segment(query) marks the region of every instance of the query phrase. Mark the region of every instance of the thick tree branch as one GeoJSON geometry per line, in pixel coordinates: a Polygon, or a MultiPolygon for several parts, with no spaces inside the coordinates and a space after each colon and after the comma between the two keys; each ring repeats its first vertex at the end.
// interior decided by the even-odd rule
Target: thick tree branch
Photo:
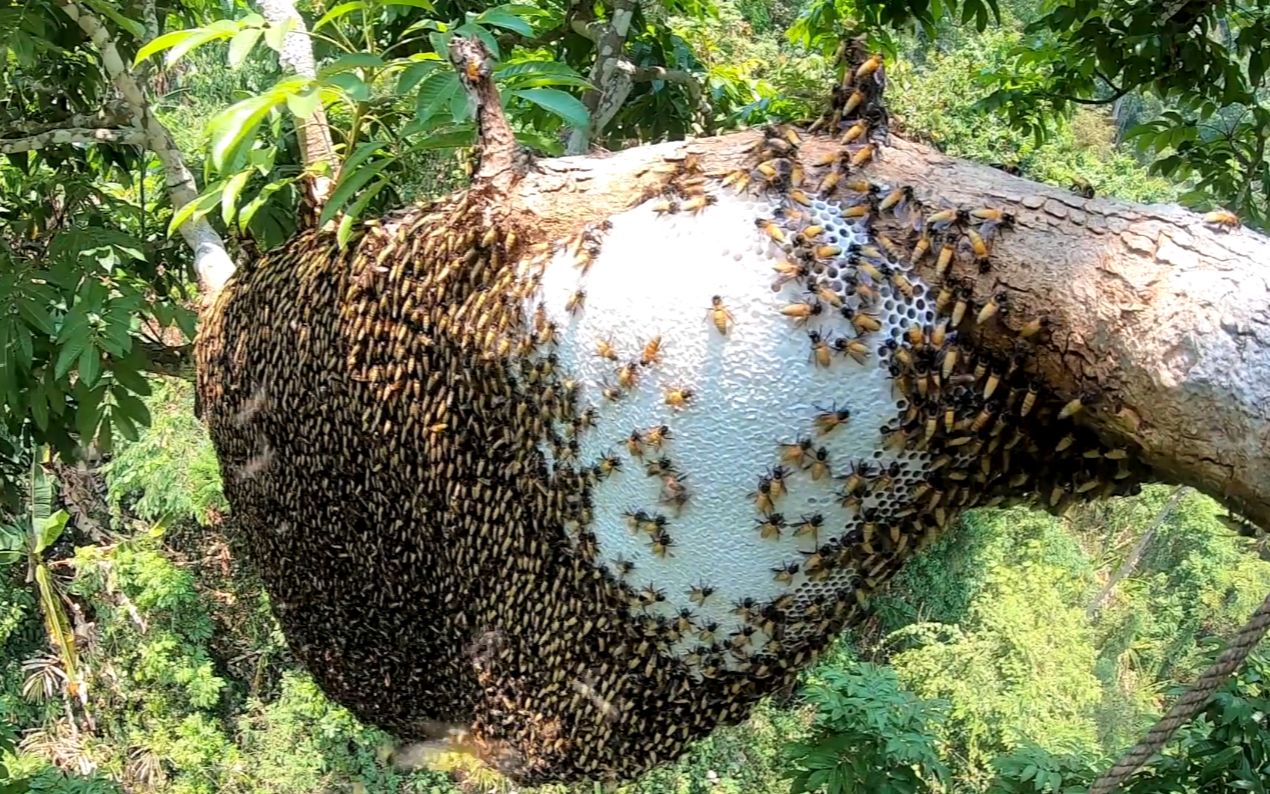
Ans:
{"type": "Polygon", "coordinates": [[[668,70],[662,67],[636,67],[631,73],[631,79],[636,82],[661,81],[683,85],[690,95],[694,103],[699,102],[701,94],[700,84],[696,78],[688,72],[680,70],[668,70]]]}
{"type": "MultiPolygon", "coordinates": [[[[1243,228],[1228,232],[1209,227],[1199,216],[1174,206],[1146,206],[1099,198],[1092,199],[1011,176],[996,169],[946,157],[928,147],[896,138],[865,172],[876,183],[912,186],[927,206],[1002,207],[1016,215],[1015,227],[995,240],[990,272],[978,274],[972,262],[954,265],[954,273],[979,301],[1004,290],[1011,309],[997,330],[984,334],[979,343],[1007,358],[1014,352],[1020,318],[1046,316],[1054,329],[1035,355],[1036,377],[1067,400],[1093,389],[1100,395],[1078,418],[1112,446],[1129,448],[1162,479],[1193,486],[1263,526],[1270,526],[1270,341],[1270,239],[1243,228]]],[[[521,183],[515,203],[554,239],[564,239],[664,188],[663,161],[699,152],[706,172],[724,174],[745,162],[761,133],[747,132],[724,137],[638,148],[603,157],[549,159],[521,183]],[[543,196],[551,196],[551,212],[542,213],[543,196]]],[[[810,175],[824,170],[811,165],[837,149],[837,143],[818,137],[803,144],[801,155],[810,175]]],[[[881,227],[898,240],[909,230],[881,227]]],[[[930,284],[941,283],[933,273],[921,272],[930,284]]]]}
{"type": "MultiPolygon", "coordinates": [[[[97,48],[106,72],[124,99],[132,108],[147,145],[158,157],[164,169],[169,192],[174,205],[181,206],[195,199],[199,192],[194,177],[185,164],[182,155],[164,126],[152,112],[146,93],[122,57],[109,33],[97,17],[83,8],[74,0],[57,0],[59,6],[88,36],[97,48]]],[[[183,238],[194,251],[194,266],[203,292],[209,296],[217,292],[234,271],[234,264],[220,237],[205,219],[187,221],[180,229],[183,238]]]]}
{"type": "MultiPolygon", "coordinates": [[[[312,172],[311,193],[315,206],[320,207],[328,197],[338,175],[339,165],[324,109],[320,106],[306,119],[297,118],[301,154],[304,165],[312,172]]],[[[283,66],[299,76],[314,79],[317,74],[315,59],[306,24],[291,0],[261,0],[260,5],[264,17],[274,25],[289,24],[289,29],[284,37],[280,60],[283,66]]]]}
{"type": "Polygon", "coordinates": [[[93,113],[71,114],[60,114],[60,117],[46,119],[42,121],[25,121],[19,120],[11,123],[1,135],[8,137],[35,135],[62,128],[116,128],[132,124],[133,118],[131,110],[126,104],[116,102],[108,105],[93,113]]]}
{"type": "Polygon", "coordinates": [[[587,26],[593,32],[597,50],[596,59],[589,76],[590,82],[597,88],[584,94],[583,102],[591,112],[591,119],[586,127],[573,130],[566,149],[572,155],[586,152],[592,141],[598,138],[630,92],[632,79],[630,65],[621,58],[636,4],[633,0],[614,0],[610,19],[607,24],[591,23],[587,26]]]}
{"type": "Polygon", "coordinates": [[[10,138],[0,139],[0,153],[11,154],[42,149],[52,146],[67,144],[80,144],[109,143],[144,146],[147,138],[140,129],[81,128],[51,129],[45,132],[20,138],[10,138]]]}

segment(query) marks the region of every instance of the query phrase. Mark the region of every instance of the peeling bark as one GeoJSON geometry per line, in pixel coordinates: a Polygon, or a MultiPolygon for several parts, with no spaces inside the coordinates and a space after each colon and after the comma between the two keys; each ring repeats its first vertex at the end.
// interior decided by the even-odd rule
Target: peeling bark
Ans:
{"type": "MultiPolygon", "coordinates": [[[[320,104],[313,114],[304,119],[297,118],[301,157],[304,164],[312,172],[311,193],[316,207],[321,207],[329,196],[338,175],[340,161],[336,156],[328,122],[323,108],[320,104]]],[[[272,25],[290,23],[290,28],[284,37],[280,59],[282,65],[299,76],[315,80],[317,73],[315,59],[306,24],[291,0],[261,0],[260,7],[263,15],[272,25]]]]}
{"type": "Polygon", "coordinates": [[[144,133],[138,129],[80,128],[53,129],[42,133],[19,138],[0,139],[0,153],[11,154],[37,150],[57,145],[76,144],[111,143],[129,145],[144,145],[146,141],[144,133]]]}
{"type": "MultiPolygon", "coordinates": [[[[125,101],[132,109],[147,146],[155,153],[164,168],[168,188],[173,204],[179,207],[195,199],[199,192],[193,175],[185,164],[182,155],[163,124],[153,113],[145,91],[120,54],[111,35],[96,16],[88,12],[73,0],[58,0],[58,5],[84,32],[98,49],[104,69],[125,101]]],[[[218,234],[205,219],[186,221],[180,229],[182,237],[194,252],[194,266],[203,294],[209,298],[218,292],[234,271],[235,265],[218,234]]]]}
{"type": "MultiPolygon", "coordinates": [[[[1002,207],[1017,216],[1014,228],[999,237],[992,251],[992,270],[981,275],[968,258],[953,265],[953,275],[971,287],[977,302],[1004,290],[1008,295],[1010,313],[976,342],[1007,357],[1012,351],[1020,319],[1045,315],[1053,327],[1036,352],[1036,377],[1067,400],[1092,390],[1099,396],[1079,417],[1110,446],[1130,448],[1161,480],[1193,486],[1262,526],[1270,526],[1270,271],[1270,240],[1248,229],[1217,230],[1183,208],[1086,197],[1005,174],[996,169],[950,158],[920,144],[895,139],[864,172],[874,182],[911,185],[926,206],[1002,207]]],[[[555,239],[567,239],[592,223],[662,191],[668,178],[664,162],[697,153],[707,173],[723,174],[741,165],[761,134],[746,132],[722,137],[638,148],[603,157],[554,159],[539,162],[508,201],[555,239]]],[[[807,166],[838,146],[833,140],[817,138],[806,141],[800,153],[807,166]]],[[[919,271],[929,283],[938,284],[929,257],[919,271]]],[[[899,239],[903,230],[878,227],[899,239]]]]}

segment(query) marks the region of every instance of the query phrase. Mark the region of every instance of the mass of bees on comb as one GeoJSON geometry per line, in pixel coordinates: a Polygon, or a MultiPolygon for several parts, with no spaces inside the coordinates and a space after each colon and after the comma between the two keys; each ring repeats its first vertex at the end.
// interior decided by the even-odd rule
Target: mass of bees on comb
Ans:
{"type": "Polygon", "coordinates": [[[1006,208],[944,206],[911,187],[871,181],[868,164],[887,152],[883,62],[853,45],[843,48],[843,76],[825,116],[810,125],[764,129],[741,167],[710,173],[689,149],[666,162],[664,188],[613,217],[586,223],[568,241],[548,240],[474,189],[384,219],[344,252],[327,232],[309,231],[234,279],[206,315],[198,344],[201,402],[219,454],[235,526],[265,581],[289,642],[328,693],[366,720],[406,738],[429,738],[438,721],[464,726],[490,762],[522,781],[628,777],[673,758],[719,723],[741,720],[761,696],[786,689],[841,628],[862,615],[870,594],[967,508],[1027,501],[1060,512],[1078,500],[1133,491],[1145,473],[1129,450],[1106,447],[1079,421],[1101,398],[1051,395],[1030,368],[1029,349],[1053,331],[1043,318],[1018,316],[1005,289],[975,294],[996,243],[1015,221],[1006,208]],[[987,331],[1015,339],[1011,355],[991,355],[976,341],[987,331]],[[801,154],[809,136],[833,136],[834,154],[811,161],[801,154]]]}

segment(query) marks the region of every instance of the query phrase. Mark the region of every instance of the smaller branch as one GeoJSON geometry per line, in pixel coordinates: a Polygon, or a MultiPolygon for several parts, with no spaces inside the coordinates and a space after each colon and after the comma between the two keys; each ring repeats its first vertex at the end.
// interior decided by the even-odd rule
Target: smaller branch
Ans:
{"type": "Polygon", "coordinates": [[[691,96],[694,103],[700,102],[701,90],[700,84],[696,78],[688,72],[680,70],[668,70],[662,67],[636,67],[630,74],[631,79],[636,82],[645,82],[659,80],[684,86],[691,96]]]}
{"type": "Polygon", "coordinates": [[[569,139],[566,150],[568,154],[584,154],[593,141],[601,135],[606,125],[614,117],[631,90],[631,73],[635,67],[622,58],[626,40],[636,7],[636,0],[613,0],[611,15],[608,24],[594,23],[589,28],[599,32],[594,40],[597,48],[596,59],[589,76],[590,83],[597,88],[584,94],[583,101],[592,115],[587,127],[575,129],[569,139]]]}
{"type": "Polygon", "coordinates": [[[51,130],[21,138],[8,138],[0,140],[0,154],[13,154],[41,149],[57,145],[107,143],[143,146],[146,142],[146,137],[140,129],[74,128],[51,130]]]}
{"type": "Polygon", "coordinates": [[[577,18],[575,18],[570,21],[570,28],[579,35],[593,42],[597,42],[601,36],[605,27],[604,23],[595,20],[589,21],[577,18]]]}
{"type": "MultiPolygon", "coordinates": [[[[314,113],[305,119],[296,118],[302,161],[311,173],[311,195],[315,208],[320,208],[328,198],[338,176],[340,161],[336,155],[328,121],[320,103],[314,113]]],[[[261,0],[260,5],[264,17],[274,25],[289,24],[290,28],[284,37],[280,57],[281,64],[299,76],[314,79],[317,75],[316,62],[307,26],[291,0],[261,0]]]]}
{"type": "Polygon", "coordinates": [[[474,183],[492,186],[500,195],[506,195],[523,172],[518,154],[519,150],[514,133],[503,112],[498,92],[492,78],[493,70],[492,55],[479,38],[457,37],[451,41],[449,57],[470,100],[475,112],[477,132],[475,151],[477,166],[473,179],[474,183]]]}
{"type": "Polygon", "coordinates": [[[69,114],[43,121],[16,121],[0,134],[5,137],[25,135],[34,135],[62,128],[114,128],[127,126],[133,122],[133,114],[125,103],[112,103],[93,113],[69,114]]]}
{"type": "Polygon", "coordinates": [[[1141,536],[1130,553],[1111,577],[1103,588],[1087,608],[1087,618],[1094,619],[1109,599],[1119,583],[1135,571],[1148,547],[1159,529],[1174,511],[1182,498],[1189,493],[1190,487],[1177,485],[1168,501],[1160,511],[1150,526],[1141,536]]]}

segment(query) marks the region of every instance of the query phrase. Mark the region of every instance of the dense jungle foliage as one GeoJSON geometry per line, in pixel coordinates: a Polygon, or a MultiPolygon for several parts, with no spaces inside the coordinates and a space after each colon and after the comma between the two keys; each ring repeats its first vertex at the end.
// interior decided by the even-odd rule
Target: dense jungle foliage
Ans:
{"type": "MultiPolygon", "coordinates": [[[[321,86],[294,82],[265,47],[273,33],[243,5],[166,6],[161,48],[129,42],[126,57],[155,70],[157,111],[204,182],[200,200],[173,208],[156,160],[135,147],[58,146],[7,153],[0,167],[0,390],[0,464],[4,469],[0,535],[0,792],[504,792],[514,788],[465,756],[397,745],[326,699],[289,654],[260,587],[226,535],[218,468],[185,379],[149,375],[161,366],[159,347],[180,352],[195,330],[188,254],[168,232],[183,218],[205,214],[244,256],[282,241],[295,224],[300,169],[291,119],[325,102],[338,146],[363,169],[346,169],[332,201],[351,220],[458,184],[471,129],[450,71],[438,67],[438,35],[473,30],[503,46],[499,79],[523,142],[547,154],[563,151],[570,129],[586,119],[587,49],[566,27],[559,3],[356,2],[305,6],[322,62],[321,86]]],[[[632,794],[806,791],[1077,792],[1153,722],[1270,591],[1267,545],[1230,532],[1212,501],[1183,489],[1152,485],[1141,496],[1074,510],[1061,520],[1023,510],[978,512],[914,562],[877,602],[870,624],[839,642],[790,701],[765,703],[746,724],[718,731],[678,763],[618,789],[632,794]]],[[[1259,4],[1177,4],[1210,23],[1198,41],[1137,21],[1135,3],[857,3],[840,0],[676,0],[641,5],[628,53],[636,65],[684,72],[696,81],[643,80],[595,142],[608,148],[811,115],[829,83],[833,33],[854,18],[888,51],[888,95],[897,130],[949,152],[1085,193],[1235,209],[1252,225],[1264,225],[1269,182],[1264,9],[1259,4]],[[1200,79],[1176,66],[1191,57],[1214,68],[1200,79]]],[[[1135,780],[1130,792],[1270,791],[1270,653],[1265,647],[1135,780]]],[[[107,94],[51,4],[3,5],[6,96],[0,120],[28,132],[107,94]]],[[[94,0],[90,6],[128,33],[133,5],[94,0]]]]}

